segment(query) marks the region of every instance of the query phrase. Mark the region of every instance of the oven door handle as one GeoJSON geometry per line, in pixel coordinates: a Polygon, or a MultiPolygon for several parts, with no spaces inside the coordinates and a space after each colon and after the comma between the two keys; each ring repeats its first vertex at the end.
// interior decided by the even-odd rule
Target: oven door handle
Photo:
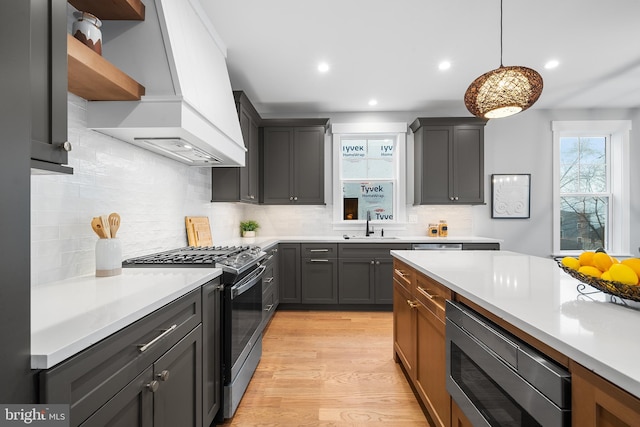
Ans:
{"type": "Polygon", "coordinates": [[[266,269],[266,265],[261,265],[253,272],[248,275],[235,285],[231,287],[231,299],[233,299],[237,296],[243,293],[252,287],[261,280],[262,276],[266,269]]]}

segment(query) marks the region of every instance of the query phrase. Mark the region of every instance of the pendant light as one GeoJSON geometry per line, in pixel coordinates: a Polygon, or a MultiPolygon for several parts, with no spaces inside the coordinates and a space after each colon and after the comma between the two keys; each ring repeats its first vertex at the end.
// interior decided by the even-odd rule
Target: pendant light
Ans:
{"type": "Polygon", "coordinates": [[[502,0],[500,0],[500,67],[484,74],[474,80],[468,88],[465,94],[464,101],[467,108],[474,116],[491,119],[506,117],[525,110],[534,104],[540,96],[543,88],[543,80],[539,73],[532,69],[520,66],[503,66],[502,61],[503,47],[502,0]]]}

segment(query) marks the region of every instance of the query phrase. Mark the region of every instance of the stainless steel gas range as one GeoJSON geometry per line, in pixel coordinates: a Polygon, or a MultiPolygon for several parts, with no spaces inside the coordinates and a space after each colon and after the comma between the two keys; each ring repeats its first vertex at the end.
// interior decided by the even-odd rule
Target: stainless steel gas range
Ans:
{"type": "Polygon", "coordinates": [[[190,268],[213,267],[222,269],[223,298],[222,305],[222,372],[224,388],[223,393],[224,399],[223,408],[224,418],[232,417],[259,362],[262,352],[262,337],[260,328],[262,320],[262,278],[265,268],[263,261],[267,254],[256,246],[217,246],[215,247],[184,247],[125,260],[122,267],[181,267],[190,268]]]}

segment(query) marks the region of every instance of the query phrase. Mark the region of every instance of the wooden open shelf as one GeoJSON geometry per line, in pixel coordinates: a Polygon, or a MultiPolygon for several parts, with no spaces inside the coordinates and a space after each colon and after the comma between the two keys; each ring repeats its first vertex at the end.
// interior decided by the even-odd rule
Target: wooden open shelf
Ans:
{"type": "Polygon", "coordinates": [[[68,90],[76,95],[88,100],[122,101],[127,100],[140,100],[145,93],[145,88],[140,84],[118,68],[68,33],[67,38],[68,68],[68,90]]]}
{"type": "Polygon", "coordinates": [[[103,20],[145,20],[145,5],[139,0],[67,0],[70,4],[80,11],[88,12],[103,20]]]}

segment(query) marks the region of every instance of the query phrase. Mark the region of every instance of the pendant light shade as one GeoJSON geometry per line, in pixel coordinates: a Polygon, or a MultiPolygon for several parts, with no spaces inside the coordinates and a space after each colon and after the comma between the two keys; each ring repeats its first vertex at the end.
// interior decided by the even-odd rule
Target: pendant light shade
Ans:
{"type": "Polygon", "coordinates": [[[500,4],[500,67],[484,74],[474,80],[468,88],[465,94],[464,101],[467,108],[474,116],[485,118],[502,118],[518,113],[527,109],[535,103],[541,95],[543,87],[543,80],[540,74],[534,70],[523,66],[502,66],[502,39],[503,35],[502,24],[502,0],[500,4]]]}
{"type": "Polygon", "coordinates": [[[475,79],[468,88],[465,94],[464,101],[467,108],[474,116],[488,118],[500,118],[509,116],[525,110],[535,103],[541,95],[543,87],[543,80],[539,73],[532,69],[520,66],[500,66],[499,68],[488,72],[475,79]]]}

